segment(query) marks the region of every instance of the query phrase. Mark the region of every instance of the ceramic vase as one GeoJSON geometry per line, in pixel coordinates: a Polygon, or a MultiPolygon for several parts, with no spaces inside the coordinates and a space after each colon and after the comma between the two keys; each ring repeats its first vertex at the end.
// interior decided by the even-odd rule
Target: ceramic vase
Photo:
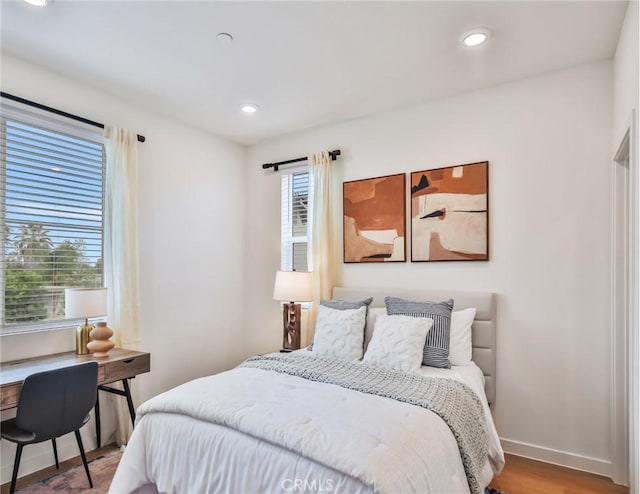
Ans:
{"type": "Polygon", "coordinates": [[[116,345],[108,339],[113,335],[113,331],[108,327],[106,322],[98,322],[95,328],[91,331],[89,335],[92,340],[87,345],[87,349],[91,352],[93,352],[93,357],[99,358],[108,356],[108,352],[116,345]]]}

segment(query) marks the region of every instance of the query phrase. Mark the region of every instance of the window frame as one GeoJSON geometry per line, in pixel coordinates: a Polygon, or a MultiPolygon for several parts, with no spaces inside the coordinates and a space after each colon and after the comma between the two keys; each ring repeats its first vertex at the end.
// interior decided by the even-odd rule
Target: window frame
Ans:
{"type": "MultiPolygon", "coordinates": [[[[309,230],[311,223],[311,218],[313,207],[313,182],[307,165],[290,168],[281,178],[281,256],[280,269],[286,271],[292,271],[294,266],[293,239],[297,239],[299,243],[306,243],[306,267],[305,271],[309,272],[309,264],[311,248],[311,236],[309,230]],[[292,205],[293,195],[293,176],[297,174],[306,174],[308,178],[307,184],[307,234],[303,236],[292,236],[286,237],[287,231],[292,231],[292,219],[293,209],[292,205]],[[285,245],[289,245],[291,252],[289,257],[290,263],[286,263],[285,245]],[[285,180],[288,180],[288,186],[287,195],[283,194],[285,180]],[[284,218],[286,211],[288,226],[284,218]]],[[[301,308],[307,310],[310,306],[310,302],[300,302],[301,308]]],[[[285,303],[281,301],[281,306],[285,303]]]]}
{"type": "Polygon", "coordinates": [[[301,271],[309,271],[309,255],[311,240],[309,229],[311,221],[312,208],[313,186],[310,173],[309,174],[308,165],[291,169],[281,175],[281,252],[280,269],[284,271],[300,270],[301,271]],[[293,199],[293,193],[295,176],[307,175],[307,213],[306,226],[307,230],[306,235],[294,235],[293,216],[294,212],[293,199]],[[306,265],[304,270],[296,269],[294,247],[295,244],[305,244],[306,250],[306,265]]]}
{"type": "MultiPolygon", "coordinates": [[[[66,117],[57,115],[10,100],[6,98],[0,98],[0,122],[5,130],[7,121],[15,121],[25,125],[87,141],[101,146],[102,154],[102,162],[100,186],[101,217],[100,224],[100,257],[104,262],[105,210],[106,160],[105,148],[102,136],[102,130],[94,126],[78,122],[66,117]]],[[[3,130],[0,134],[3,140],[0,152],[0,235],[2,239],[0,249],[0,336],[18,334],[66,329],[77,326],[83,319],[58,319],[5,324],[5,300],[6,264],[8,255],[4,240],[7,223],[6,219],[7,209],[7,192],[6,187],[7,173],[6,136],[3,130]]],[[[104,287],[104,264],[98,285],[104,287]]]]}

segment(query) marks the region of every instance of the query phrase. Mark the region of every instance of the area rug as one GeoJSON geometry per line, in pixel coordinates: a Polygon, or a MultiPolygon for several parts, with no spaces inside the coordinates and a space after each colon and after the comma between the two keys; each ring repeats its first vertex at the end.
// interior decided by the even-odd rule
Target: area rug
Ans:
{"type": "Polygon", "coordinates": [[[114,450],[89,462],[89,467],[94,488],[90,490],[83,464],[73,467],[65,471],[47,478],[43,480],[16,491],[17,494],[42,494],[54,492],[61,492],[78,494],[80,493],[103,494],[107,493],[112,479],[122,454],[119,450],[114,450]]]}
{"type": "MultiPolygon", "coordinates": [[[[88,482],[83,465],[75,466],[64,472],[55,475],[17,491],[17,494],[43,494],[53,492],[102,494],[107,494],[112,479],[114,475],[122,454],[118,449],[114,451],[98,457],[88,463],[94,485],[94,489],[89,489],[88,482]]],[[[487,487],[484,494],[508,494],[507,492],[489,487],[487,487]]]]}

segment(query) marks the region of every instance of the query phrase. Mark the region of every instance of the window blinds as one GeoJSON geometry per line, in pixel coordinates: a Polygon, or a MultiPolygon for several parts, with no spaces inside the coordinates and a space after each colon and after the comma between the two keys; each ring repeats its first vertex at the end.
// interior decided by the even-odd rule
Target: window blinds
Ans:
{"type": "Polygon", "coordinates": [[[3,116],[0,121],[1,166],[0,195],[0,223],[2,234],[2,323],[3,329],[47,326],[64,318],[64,287],[102,287],[104,158],[101,131],[92,129],[80,129],[52,119],[43,119],[34,114],[32,119],[27,112],[7,112],[3,106],[3,116]]]}
{"type": "Polygon", "coordinates": [[[305,171],[281,175],[281,232],[282,236],[281,259],[281,269],[287,271],[308,271],[307,256],[307,232],[309,216],[309,173],[305,171]]]}

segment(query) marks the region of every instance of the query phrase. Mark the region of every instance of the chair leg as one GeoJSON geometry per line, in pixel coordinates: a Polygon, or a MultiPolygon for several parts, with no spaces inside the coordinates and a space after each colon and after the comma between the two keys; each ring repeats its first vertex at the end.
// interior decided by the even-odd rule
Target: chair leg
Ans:
{"type": "Polygon", "coordinates": [[[52,438],[52,441],[54,456],[55,457],[56,469],[59,469],[59,464],[57,450],[56,438],[52,438]]]}
{"type": "Polygon", "coordinates": [[[82,459],[87,476],[89,482],[90,488],[93,488],[93,485],[84,449],[79,429],[74,431],[82,459]]]}
{"type": "Polygon", "coordinates": [[[101,431],[100,414],[99,393],[99,389],[97,389],[96,394],[96,402],[94,407],[95,411],[95,423],[97,443],[97,448],[101,448],[101,431]]]}
{"type": "Polygon", "coordinates": [[[16,485],[17,477],[21,456],[23,445],[21,444],[17,444],[15,456],[14,465],[11,483],[10,490],[10,494],[14,494],[16,485]]]}

